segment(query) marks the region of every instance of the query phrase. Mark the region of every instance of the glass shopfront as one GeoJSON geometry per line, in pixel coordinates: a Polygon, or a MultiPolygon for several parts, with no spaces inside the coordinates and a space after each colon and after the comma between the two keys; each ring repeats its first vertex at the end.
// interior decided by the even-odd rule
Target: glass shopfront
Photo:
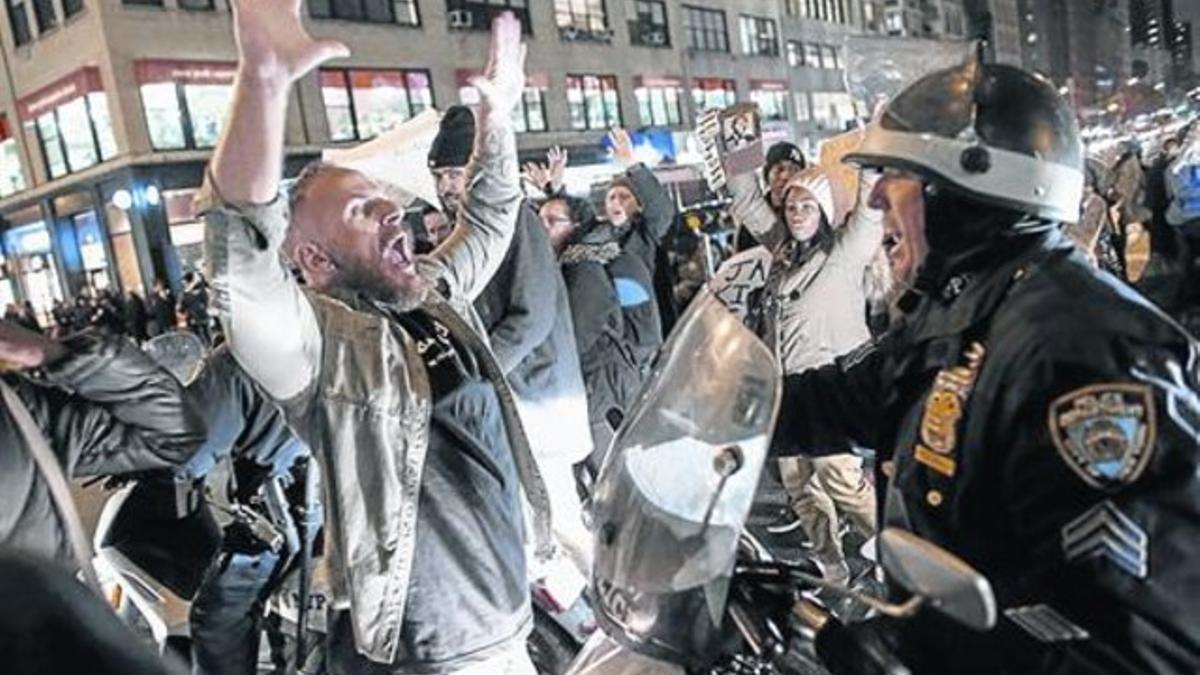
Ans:
{"type": "Polygon", "coordinates": [[[40,220],[9,229],[4,234],[5,250],[9,253],[13,271],[26,299],[30,301],[44,323],[49,323],[48,317],[55,301],[63,299],[60,272],[54,259],[51,232],[45,220],[40,220]]]}

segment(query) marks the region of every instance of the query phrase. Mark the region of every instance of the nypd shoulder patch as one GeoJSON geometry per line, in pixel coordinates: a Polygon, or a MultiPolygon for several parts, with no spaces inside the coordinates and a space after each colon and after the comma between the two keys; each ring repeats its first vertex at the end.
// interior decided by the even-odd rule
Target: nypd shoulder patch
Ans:
{"type": "Polygon", "coordinates": [[[1102,489],[1113,489],[1136,480],[1145,468],[1152,454],[1157,432],[1155,404],[1151,388],[1147,385],[1127,383],[1105,383],[1083,387],[1058,398],[1051,403],[1048,413],[1049,433],[1060,455],[1068,466],[1090,486],[1102,489]]]}

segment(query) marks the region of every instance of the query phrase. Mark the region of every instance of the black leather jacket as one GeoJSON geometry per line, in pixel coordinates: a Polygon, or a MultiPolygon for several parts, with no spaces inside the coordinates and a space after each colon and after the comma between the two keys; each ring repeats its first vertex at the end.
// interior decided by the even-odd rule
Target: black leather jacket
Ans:
{"type": "Polygon", "coordinates": [[[991,580],[1000,616],[993,630],[978,634],[927,611],[913,620],[895,624],[903,656],[916,673],[1194,673],[1200,666],[1200,402],[1197,396],[1197,344],[1175,323],[1112,276],[1095,270],[1055,232],[1020,238],[974,275],[954,277],[938,298],[927,298],[878,343],[860,349],[823,368],[788,377],[773,451],[786,455],[798,448],[832,447],[847,437],[880,450],[881,465],[890,476],[884,518],[886,525],[905,528],[959,555],[991,580]]]}
{"type": "MultiPolygon", "coordinates": [[[[36,378],[8,373],[3,379],[18,392],[69,477],[117,474],[169,468],[187,461],[205,439],[204,424],[185,401],[180,384],[128,340],[81,335],[66,341],[70,354],[44,370],[44,377],[36,378]]],[[[66,562],[72,559],[70,544],[46,485],[9,410],[0,411],[0,547],[15,549],[66,562]]]]}

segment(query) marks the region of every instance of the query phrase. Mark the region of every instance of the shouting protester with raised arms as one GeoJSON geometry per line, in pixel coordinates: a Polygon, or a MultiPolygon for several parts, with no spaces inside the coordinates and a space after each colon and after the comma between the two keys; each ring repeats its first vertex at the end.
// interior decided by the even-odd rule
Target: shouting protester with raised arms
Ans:
{"type": "Polygon", "coordinates": [[[485,74],[474,82],[483,98],[466,189],[453,234],[428,256],[413,255],[414,235],[385,189],[356,171],[319,164],[306,169],[286,199],[279,194],[287,98],[291,84],[324,61],[348,53],[341,44],[312,40],[301,25],[298,0],[241,0],[233,4],[240,59],[230,116],[212,162],[202,200],[215,304],[234,356],[282,407],[289,422],[323,466],[329,534],[326,552],[334,595],[329,638],[330,668],[334,673],[532,673],[523,641],[532,626],[525,570],[520,485],[533,505],[539,556],[549,555],[547,500],[507,386],[471,304],[498,267],[510,243],[521,200],[515,138],[508,116],[524,89],[524,48],[519,21],[506,12],[495,21],[485,74]],[[305,279],[302,288],[280,259],[288,255],[305,279]]]}

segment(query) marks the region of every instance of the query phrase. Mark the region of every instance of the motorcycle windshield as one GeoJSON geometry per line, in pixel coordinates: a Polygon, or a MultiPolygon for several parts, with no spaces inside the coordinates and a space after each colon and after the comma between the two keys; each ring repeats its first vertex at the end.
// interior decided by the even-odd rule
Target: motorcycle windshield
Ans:
{"type": "Polygon", "coordinates": [[[658,593],[687,590],[731,574],[739,533],[745,523],[769,446],[781,391],[781,376],[771,351],[707,290],[695,299],[665,344],[651,374],[613,443],[597,483],[595,509],[597,532],[597,579],[635,592],[658,593]]]}

